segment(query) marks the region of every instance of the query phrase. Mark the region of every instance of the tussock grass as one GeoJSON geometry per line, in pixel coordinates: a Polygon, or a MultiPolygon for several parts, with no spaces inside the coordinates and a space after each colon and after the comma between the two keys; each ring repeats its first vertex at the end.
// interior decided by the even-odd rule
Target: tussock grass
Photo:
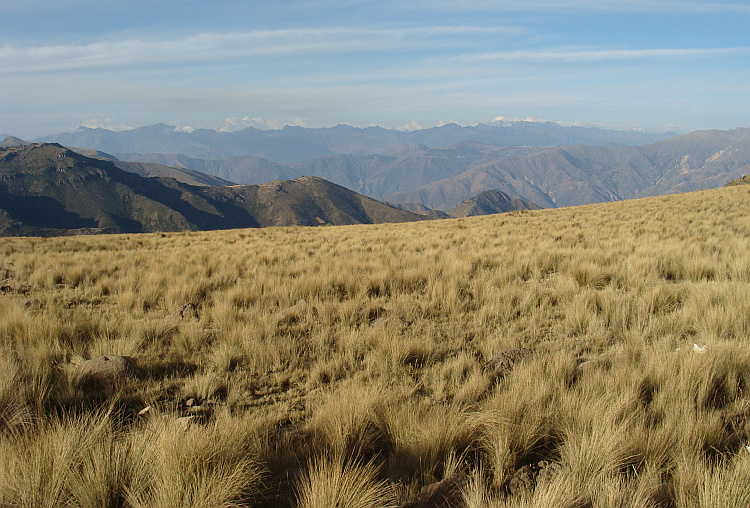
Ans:
{"type": "Polygon", "coordinates": [[[748,188],[740,187],[602,205],[410,224],[57,238],[5,238],[0,241],[0,276],[10,290],[0,295],[0,472],[0,506],[325,506],[384,506],[414,503],[422,487],[460,472],[470,475],[465,497],[469,506],[509,507],[660,506],[747,506],[750,461],[750,217],[748,188]],[[89,397],[77,388],[74,371],[82,361],[106,354],[128,355],[138,367],[125,383],[107,397],[89,397]],[[519,469],[545,460],[558,464],[555,474],[524,493],[509,495],[508,482],[519,469]],[[534,354],[497,379],[484,365],[511,346],[533,349],[534,354]],[[209,404],[199,417],[187,420],[189,398],[209,404]],[[185,303],[194,304],[196,313],[178,315],[185,303]]]}
{"type": "Polygon", "coordinates": [[[377,469],[371,462],[363,463],[343,459],[339,454],[332,457],[320,458],[309,464],[297,487],[297,505],[301,508],[311,508],[341,506],[356,508],[382,508],[391,504],[392,494],[388,486],[385,482],[377,480],[377,469]]]}

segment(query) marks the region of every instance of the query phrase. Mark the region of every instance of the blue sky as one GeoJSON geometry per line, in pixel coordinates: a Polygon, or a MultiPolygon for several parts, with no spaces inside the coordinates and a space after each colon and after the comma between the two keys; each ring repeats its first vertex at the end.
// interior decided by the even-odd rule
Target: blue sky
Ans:
{"type": "Polygon", "coordinates": [[[80,125],[122,129],[162,122],[181,128],[237,129],[246,126],[275,129],[288,123],[320,128],[341,123],[411,129],[451,122],[470,124],[496,119],[535,119],[590,126],[648,129],[652,131],[750,127],[750,0],[599,0],[455,1],[439,0],[361,1],[357,0],[219,1],[0,0],[4,28],[0,34],[0,132],[31,138],[75,129],[80,125]]]}

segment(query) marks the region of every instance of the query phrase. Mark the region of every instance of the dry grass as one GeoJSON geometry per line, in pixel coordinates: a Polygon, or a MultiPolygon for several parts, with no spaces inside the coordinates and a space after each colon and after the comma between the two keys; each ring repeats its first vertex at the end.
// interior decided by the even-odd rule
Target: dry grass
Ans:
{"type": "Polygon", "coordinates": [[[471,476],[465,495],[468,506],[634,506],[748,506],[750,469],[750,205],[747,187],[738,187],[619,203],[413,224],[56,238],[7,238],[0,240],[0,279],[9,290],[0,295],[0,471],[0,506],[331,506],[381,506],[414,503],[420,488],[460,470],[471,476]],[[74,384],[76,364],[103,354],[127,355],[137,361],[137,373],[105,400],[82,393],[74,384]],[[559,464],[557,476],[522,495],[508,495],[507,482],[519,468],[544,460],[559,464]],[[501,352],[517,345],[535,352],[497,381],[482,366],[501,352]],[[212,408],[186,422],[187,399],[208,400],[212,408]],[[175,314],[185,302],[196,304],[197,317],[175,314]]]}

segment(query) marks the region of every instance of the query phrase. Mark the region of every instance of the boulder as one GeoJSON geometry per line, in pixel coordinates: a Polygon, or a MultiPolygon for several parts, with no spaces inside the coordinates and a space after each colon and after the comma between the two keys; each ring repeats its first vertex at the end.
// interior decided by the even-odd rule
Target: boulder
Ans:
{"type": "Polygon", "coordinates": [[[506,487],[509,496],[515,496],[522,495],[525,493],[531,493],[534,491],[536,483],[536,471],[532,466],[529,465],[519,468],[508,481],[506,487]]]}
{"type": "Polygon", "coordinates": [[[466,506],[464,494],[469,482],[469,477],[465,474],[461,472],[457,472],[438,482],[426,486],[420,491],[419,500],[414,506],[416,508],[462,508],[466,506]]]}
{"type": "Polygon", "coordinates": [[[281,324],[293,324],[299,321],[303,315],[308,311],[308,304],[304,299],[300,299],[296,304],[285,309],[280,310],[276,315],[277,322],[281,324]]]}
{"type": "Polygon", "coordinates": [[[507,482],[505,485],[505,490],[509,496],[520,496],[533,493],[537,485],[550,482],[558,473],[561,466],[557,463],[546,460],[542,460],[535,464],[527,465],[519,468],[507,482]]]}
{"type": "Polygon", "coordinates": [[[534,351],[530,349],[521,347],[513,347],[502,352],[484,365],[484,369],[490,372],[495,381],[503,378],[510,373],[517,364],[534,355],[534,351]]]}
{"type": "Polygon", "coordinates": [[[76,368],[74,376],[76,387],[81,390],[90,395],[108,395],[112,393],[124,383],[127,378],[133,371],[133,365],[131,360],[125,357],[113,355],[105,355],[85,361],[76,368]]]}

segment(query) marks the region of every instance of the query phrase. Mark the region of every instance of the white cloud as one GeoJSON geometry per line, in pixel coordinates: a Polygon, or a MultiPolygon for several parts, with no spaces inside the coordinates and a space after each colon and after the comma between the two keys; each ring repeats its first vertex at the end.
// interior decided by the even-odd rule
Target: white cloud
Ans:
{"type": "Polygon", "coordinates": [[[402,131],[412,131],[419,130],[423,129],[422,125],[416,120],[411,120],[411,121],[397,128],[397,130],[402,131]]]}
{"type": "Polygon", "coordinates": [[[714,58],[728,56],[745,56],[750,55],[750,47],[736,47],[734,48],[688,48],[680,49],[664,48],[642,49],[578,49],[574,48],[553,50],[531,50],[498,52],[464,55],[455,59],[470,62],[503,61],[550,62],[575,63],[624,60],[669,59],[714,58]]]}
{"type": "Polygon", "coordinates": [[[102,68],[149,64],[209,63],[251,57],[324,53],[350,53],[360,51],[372,52],[399,49],[430,49],[457,44],[465,37],[473,38],[482,35],[513,37],[521,35],[524,30],[516,27],[438,26],[377,29],[361,27],[348,27],[266,30],[248,32],[204,33],[173,40],[154,40],[134,39],[97,42],[81,45],[20,46],[8,43],[0,48],[0,67],[6,72],[31,72],[102,68]]]}
{"type": "Polygon", "coordinates": [[[750,13],[750,6],[744,0],[726,1],[698,0],[599,0],[595,1],[585,0],[528,0],[521,2],[514,0],[475,0],[470,3],[465,2],[460,4],[460,9],[456,8],[456,3],[449,0],[432,0],[422,3],[433,8],[440,8],[448,10],[477,11],[477,10],[534,11],[544,10],[551,11],[574,10],[627,12],[674,12],[707,13],[711,12],[744,13],[750,13]]]}
{"type": "Polygon", "coordinates": [[[94,129],[99,128],[114,131],[120,131],[129,130],[134,127],[118,121],[112,118],[105,118],[101,119],[95,118],[91,118],[93,119],[88,119],[81,122],[80,126],[89,128],[94,129]]]}
{"type": "Polygon", "coordinates": [[[281,121],[277,119],[266,120],[260,117],[252,118],[246,116],[241,118],[231,117],[225,119],[224,124],[217,130],[224,132],[232,132],[244,129],[250,127],[263,130],[277,130],[287,126],[295,126],[306,127],[307,123],[302,118],[296,118],[288,122],[281,121]]]}

